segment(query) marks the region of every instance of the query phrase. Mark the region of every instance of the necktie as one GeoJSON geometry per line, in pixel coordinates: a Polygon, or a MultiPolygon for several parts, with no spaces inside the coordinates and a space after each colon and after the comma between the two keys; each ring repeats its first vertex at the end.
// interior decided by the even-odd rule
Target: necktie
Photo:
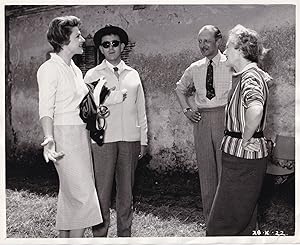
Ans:
{"type": "Polygon", "coordinates": [[[119,79],[118,67],[115,67],[113,68],[115,76],[119,79]]]}
{"type": "Polygon", "coordinates": [[[210,101],[214,96],[215,98],[215,90],[213,86],[213,72],[212,59],[211,61],[210,59],[209,64],[207,68],[206,83],[206,96],[210,101]]]}

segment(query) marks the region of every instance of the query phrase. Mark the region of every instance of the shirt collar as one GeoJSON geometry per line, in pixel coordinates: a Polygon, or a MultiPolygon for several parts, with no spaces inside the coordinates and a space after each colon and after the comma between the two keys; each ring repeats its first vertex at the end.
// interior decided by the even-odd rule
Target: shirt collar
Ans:
{"type": "Polygon", "coordinates": [[[112,70],[113,72],[113,68],[116,67],[117,67],[119,72],[123,71],[122,70],[122,66],[123,67],[122,61],[121,60],[117,66],[113,65],[109,62],[106,60],[105,61],[105,62],[108,68],[112,70]]]}
{"type": "MultiPolygon", "coordinates": [[[[58,55],[56,54],[58,53],[50,53],[51,59],[52,60],[58,63],[60,63],[69,67],[69,65],[58,55]]],[[[73,60],[71,58],[71,62],[70,65],[73,66],[74,64],[73,60]]]]}
{"type": "Polygon", "coordinates": [[[108,62],[108,61],[104,59],[101,64],[100,64],[95,68],[98,70],[107,69],[111,69],[113,72],[113,67],[118,67],[118,68],[120,72],[124,70],[132,70],[134,69],[125,64],[125,63],[122,59],[121,62],[116,66],[114,66],[108,62]]]}
{"type": "MultiPolygon", "coordinates": [[[[222,56],[224,56],[221,52],[219,49],[217,55],[215,55],[215,56],[212,60],[213,64],[218,65],[220,61],[223,61],[224,57],[222,56]]],[[[210,60],[206,57],[206,61],[205,62],[207,66],[210,60]]],[[[225,59],[226,61],[226,56],[225,59]]]]}
{"type": "Polygon", "coordinates": [[[233,76],[236,76],[241,74],[247,70],[249,70],[251,68],[258,68],[257,63],[253,62],[248,64],[239,72],[235,73],[233,73],[233,76]]]}

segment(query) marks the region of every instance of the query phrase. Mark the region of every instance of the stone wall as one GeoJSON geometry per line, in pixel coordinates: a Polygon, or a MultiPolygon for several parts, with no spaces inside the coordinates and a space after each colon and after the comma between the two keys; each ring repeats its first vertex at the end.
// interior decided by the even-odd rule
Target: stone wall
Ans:
{"type": "Polygon", "coordinates": [[[270,89],[271,96],[268,123],[267,136],[273,140],[277,134],[294,135],[295,127],[295,6],[289,5],[151,5],[139,6],[135,5],[91,6],[82,5],[56,9],[9,18],[9,50],[7,66],[9,70],[8,78],[12,85],[11,95],[7,104],[7,108],[11,105],[11,110],[6,110],[11,116],[12,127],[15,133],[14,139],[11,130],[7,130],[7,138],[14,142],[14,151],[24,153],[33,149],[40,149],[39,144],[42,138],[41,128],[38,121],[38,95],[36,77],[37,68],[46,60],[46,55],[52,49],[47,42],[45,33],[49,23],[54,17],[64,15],[74,15],[79,17],[83,23],[81,29],[83,36],[93,35],[97,30],[107,24],[111,24],[120,26],[127,30],[131,41],[136,44],[129,55],[129,64],[139,71],[146,94],[147,112],[149,123],[149,151],[153,158],[149,167],[163,171],[178,167],[190,170],[196,170],[195,157],[193,147],[192,126],[183,115],[177,102],[174,93],[175,84],[189,64],[202,57],[198,48],[197,35],[199,28],[206,24],[213,24],[218,26],[226,37],[229,30],[238,23],[259,31],[265,38],[266,47],[272,49],[265,67],[274,79],[270,89]]]}

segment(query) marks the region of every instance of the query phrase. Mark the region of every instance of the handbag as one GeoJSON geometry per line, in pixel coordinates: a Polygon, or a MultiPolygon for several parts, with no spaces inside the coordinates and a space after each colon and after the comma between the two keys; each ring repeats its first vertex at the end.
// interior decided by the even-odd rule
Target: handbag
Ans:
{"type": "Polygon", "coordinates": [[[99,79],[96,81],[86,85],[89,91],[88,92],[79,105],[80,110],[79,114],[84,123],[86,123],[86,129],[89,130],[90,136],[100,147],[104,144],[105,129],[106,127],[106,122],[105,118],[109,115],[109,111],[107,107],[102,105],[107,97],[109,96],[110,90],[103,84],[100,94],[100,106],[98,107],[95,102],[93,92],[98,83],[99,79]]]}

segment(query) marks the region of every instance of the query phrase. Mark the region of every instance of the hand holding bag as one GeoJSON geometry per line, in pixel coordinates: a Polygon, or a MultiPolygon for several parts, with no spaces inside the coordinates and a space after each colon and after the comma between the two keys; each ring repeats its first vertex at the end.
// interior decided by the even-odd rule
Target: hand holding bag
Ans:
{"type": "MultiPolygon", "coordinates": [[[[82,100],[79,106],[80,111],[79,114],[82,120],[87,124],[86,128],[90,133],[90,137],[101,147],[104,143],[104,139],[106,122],[105,118],[109,115],[109,109],[105,106],[99,106],[99,110],[95,102],[93,92],[100,79],[89,84],[86,84],[89,90],[87,94],[82,100]]],[[[104,84],[99,95],[100,99],[100,103],[103,104],[105,100],[109,95],[110,91],[104,84]]]]}

